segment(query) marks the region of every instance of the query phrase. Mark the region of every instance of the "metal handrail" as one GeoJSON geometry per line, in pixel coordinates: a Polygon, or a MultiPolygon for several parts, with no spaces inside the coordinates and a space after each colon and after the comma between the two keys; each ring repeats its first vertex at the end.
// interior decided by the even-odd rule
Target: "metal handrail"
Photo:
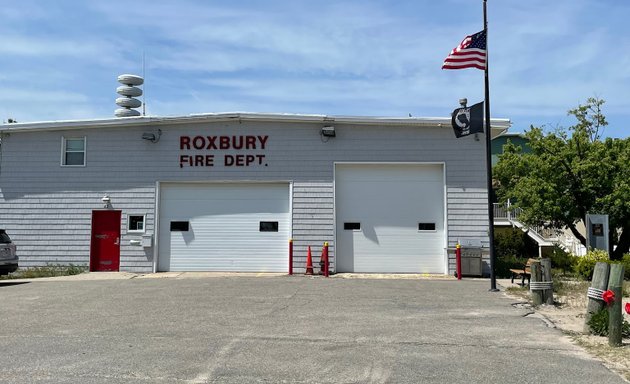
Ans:
{"type": "Polygon", "coordinates": [[[522,209],[517,207],[512,209],[508,200],[508,203],[504,204],[497,203],[493,203],[494,218],[513,220],[511,219],[517,219],[520,214],[522,213],[522,209]]]}
{"type": "Polygon", "coordinates": [[[572,236],[570,236],[558,229],[545,227],[544,225],[532,226],[528,226],[519,221],[518,219],[523,210],[518,207],[512,207],[509,199],[506,204],[494,203],[493,205],[494,219],[506,219],[512,222],[519,222],[524,228],[537,234],[541,238],[550,242],[560,243],[569,251],[574,254],[579,255],[584,253],[583,248],[584,248],[579,241],[572,236]]]}
{"type": "Polygon", "coordinates": [[[495,218],[508,218],[508,212],[506,208],[507,207],[502,204],[498,203],[493,203],[494,217],[495,218]]]}

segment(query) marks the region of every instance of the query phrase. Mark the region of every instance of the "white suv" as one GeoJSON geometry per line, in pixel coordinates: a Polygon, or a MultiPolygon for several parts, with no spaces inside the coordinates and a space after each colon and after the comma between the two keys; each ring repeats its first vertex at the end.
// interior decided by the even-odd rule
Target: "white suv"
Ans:
{"type": "Polygon", "coordinates": [[[0,275],[5,275],[15,271],[18,267],[18,257],[16,254],[16,246],[12,242],[10,238],[4,229],[0,229],[0,275]]]}

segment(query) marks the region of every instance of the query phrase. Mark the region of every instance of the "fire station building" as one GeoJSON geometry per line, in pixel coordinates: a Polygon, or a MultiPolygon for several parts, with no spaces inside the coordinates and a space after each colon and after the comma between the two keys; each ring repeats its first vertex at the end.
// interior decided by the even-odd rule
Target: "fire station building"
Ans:
{"type": "MultiPolygon", "coordinates": [[[[0,225],[16,243],[21,267],[61,264],[86,265],[93,271],[123,271],[147,273],[161,271],[214,271],[287,272],[289,268],[289,239],[293,239],[294,253],[293,270],[304,272],[307,247],[311,246],[316,263],[324,242],[329,242],[331,272],[452,274],[455,267],[453,248],[458,241],[472,241],[488,247],[488,232],[485,145],[484,135],[454,138],[450,118],[391,118],[277,114],[228,113],[169,117],[137,117],[95,120],[8,124],[0,126],[0,225]]],[[[492,119],[493,137],[510,127],[507,119],[492,119]]]]}

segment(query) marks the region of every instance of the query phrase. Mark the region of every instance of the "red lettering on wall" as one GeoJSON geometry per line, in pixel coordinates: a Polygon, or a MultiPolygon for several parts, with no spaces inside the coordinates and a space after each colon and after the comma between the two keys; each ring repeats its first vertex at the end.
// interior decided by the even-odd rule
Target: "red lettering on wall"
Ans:
{"type": "Polygon", "coordinates": [[[192,143],[194,148],[199,150],[200,149],[204,149],[205,147],[205,138],[202,136],[197,136],[193,138],[192,143]]]}
{"type": "Polygon", "coordinates": [[[206,149],[210,150],[213,149],[218,149],[215,143],[217,138],[216,136],[207,136],[208,142],[206,149]]]}
{"type": "Polygon", "coordinates": [[[183,168],[185,166],[195,167],[200,166],[210,167],[214,166],[214,155],[193,155],[195,156],[187,155],[180,155],[179,162],[180,168],[183,168]]]}
{"type": "Polygon", "coordinates": [[[266,142],[268,138],[268,136],[257,136],[257,137],[259,140],[261,145],[261,149],[265,149],[266,142]]]}
{"type": "Polygon", "coordinates": [[[266,149],[266,144],[268,140],[268,136],[252,136],[249,135],[245,136],[180,136],[180,150],[189,150],[193,149],[198,150],[226,150],[230,149],[235,150],[239,150],[244,149],[248,150],[253,149],[266,149]]]}
{"type": "Polygon", "coordinates": [[[230,138],[227,136],[220,136],[219,141],[220,141],[220,145],[219,148],[223,150],[231,148],[230,147],[230,138]]]}
{"type": "Polygon", "coordinates": [[[225,166],[235,166],[240,167],[244,165],[244,155],[225,155],[224,162],[225,166]]]}
{"type": "Polygon", "coordinates": [[[266,155],[228,155],[230,154],[224,156],[224,166],[234,166],[238,167],[254,165],[262,165],[266,155]]]}
{"type": "MultiPolygon", "coordinates": [[[[179,146],[181,151],[197,150],[197,154],[189,155],[179,155],[179,164],[180,168],[189,167],[214,167],[215,154],[206,154],[216,152],[201,152],[204,151],[243,151],[260,149],[264,150],[268,141],[269,136],[265,135],[261,136],[248,135],[228,136],[213,136],[203,135],[193,136],[181,135],[179,146]]],[[[265,155],[248,152],[225,154],[223,157],[223,166],[228,167],[245,167],[255,165],[261,165],[268,166],[265,155]]]]}
{"type": "Polygon", "coordinates": [[[180,155],[180,168],[183,168],[184,165],[192,166],[192,157],[188,155],[180,155]]]}
{"type": "Polygon", "coordinates": [[[232,139],[232,148],[236,150],[239,150],[243,148],[243,136],[234,136],[232,139]],[[238,142],[237,144],[237,140],[238,138],[238,142]]]}
{"type": "Polygon", "coordinates": [[[183,149],[189,150],[190,148],[190,137],[188,136],[180,136],[180,150],[185,150],[183,149]]]}

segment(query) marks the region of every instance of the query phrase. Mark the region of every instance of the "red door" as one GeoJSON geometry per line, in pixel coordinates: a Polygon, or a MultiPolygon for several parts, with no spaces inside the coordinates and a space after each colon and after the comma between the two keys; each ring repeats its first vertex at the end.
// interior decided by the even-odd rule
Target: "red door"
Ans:
{"type": "Polygon", "coordinates": [[[92,211],[92,230],[90,254],[90,271],[118,271],[120,262],[120,239],[121,211],[109,210],[92,211]]]}

